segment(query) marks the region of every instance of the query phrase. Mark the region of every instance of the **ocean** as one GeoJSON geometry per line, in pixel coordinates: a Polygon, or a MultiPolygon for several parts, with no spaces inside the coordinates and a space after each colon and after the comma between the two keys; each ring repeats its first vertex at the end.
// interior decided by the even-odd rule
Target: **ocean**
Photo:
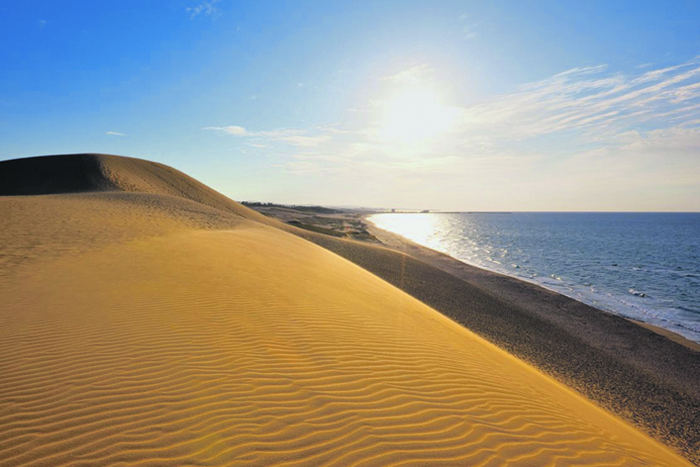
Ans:
{"type": "Polygon", "coordinates": [[[378,227],[393,232],[420,244],[447,254],[466,263],[535,283],[611,313],[657,325],[700,343],[700,213],[384,213],[370,216],[369,220],[378,227]]]}

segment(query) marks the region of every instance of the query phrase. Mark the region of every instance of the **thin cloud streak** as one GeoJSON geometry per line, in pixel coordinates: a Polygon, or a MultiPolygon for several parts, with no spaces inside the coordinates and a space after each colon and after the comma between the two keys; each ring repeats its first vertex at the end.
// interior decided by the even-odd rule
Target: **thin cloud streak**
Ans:
{"type": "MultiPolygon", "coordinates": [[[[210,130],[222,132],[234,136],[252,138],[254,143],[256,139],[262,141],[273,141],[286,143],[293,146],[300,147],[314,147],[330,140],[333,130],[326,128],[320,128],[312,130],[294,129],[285,129],[266,131],[249,131],[240,126],[232,125],[231,126],[209,127],[202,128],[205,130],[210,130]]],[[[264,143],[256,143],[259,145],[264,145],[264,143]]]]}
{"type": "Polygon", "coordinates": [[[394,83],[404,83],[415,84],[420,82],[433,73],[435,70],[424,63],[424,64],[415,65],[395,74],[383,77],[382,80],[394,83]]]}
{"type": "MultiPolygon", "coordinates": [[[[694,109],[694,104],[700,97],[700,62],[693,60],[680,65],[648,71],[639,76],[627,76],[620,74],[605,76],[606,66],[573,69],[538,82],[525,85],[515,92],[464,110],[462,126],[466,132],[473,128],[518,139],[525,139],[567,130],[588,131],[592,129],[609,130],[611,126],[620,129],[643,124],[661,127],[668,126],[667,118],[672,115],[680,115],[694,109]]],[[[692,120],[693,116],[688,114],[687,120],[692,120]]]]}
{"type": "Polygon", "coordinates": [[[220,11],[216,6],[221,0],[207,0],[209,1],[204,1],[197,5],[193,7],[189,7],[184,10],[190,14],[190,18],[193,19],[201,14],[215,18],[220,15],[220,11]]]}

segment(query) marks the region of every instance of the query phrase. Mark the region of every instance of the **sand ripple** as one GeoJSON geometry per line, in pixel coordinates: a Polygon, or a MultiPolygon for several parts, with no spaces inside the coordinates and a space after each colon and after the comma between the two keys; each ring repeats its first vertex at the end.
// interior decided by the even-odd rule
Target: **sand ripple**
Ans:
{"type": "Polygon", "coordinates": [[[0,319],[0,466],[118,465],[379,466],[465,465],[476,466],[515,465],[542,466],[591,465],[688,465],[664,447],[376,277],[323,249],[272,228],[243,223],[231,232],[182,230],[163,236],[140,238],[38,264],[18,282],[0,282],[3,303],[0,319]]]}

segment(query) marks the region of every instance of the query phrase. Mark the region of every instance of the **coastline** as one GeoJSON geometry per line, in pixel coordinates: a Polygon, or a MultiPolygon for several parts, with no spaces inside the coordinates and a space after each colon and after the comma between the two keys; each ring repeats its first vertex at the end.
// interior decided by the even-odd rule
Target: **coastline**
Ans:
{"type": "Polygon", "coordinates": [[[493,286],[493,282],[485,279],[481,276],[493,275],[508,278],[512,280],[523,282],[555,294],[563,296],[585,306],[593,308],[609,315],[622,317],[630,322],[656,333],[695,352],[700,353],[700,344],[668,329],[628,317],[623,317],[589,305],[533,282],[527,281],[520,278],[493,271],[461,261],[449,255],[419,244],[398,234],[378,227],[368,219],[372,214],[362,215],[362,219],[370,233],[376,237],[383,245],[391,249],[407,254],[463,279],[483,286],[488,290],[497,293],[504,290],[492,290],[489,286],[493,286]],[[464,266],[474,269],[478,271],[466,271],[464,266]]]}
{"type": "Polygon", "coordinates": [[[281,228],[327,249],[352,262],[405,292],[517,358],[526,362],[657,439],[677,450],[692,462],[700,466],[700,353],[676,342],[648,327],[600,310],[531,283],[478,268],[371,226],[371,232],[382,244],[330,237],[287,225],[281,228]]]}
{"type": "Polygon", "coordinates": [[[531,282],[473,266],[379,228],[366,220],[370,213],[354,212],[338,215],[279,212],[266,210],[265,215],[284,221],[280,228],[314,243],[352,262],[432,308],[515,357],[529,364],[655,438],[683,453],[691,461],[700,466],[700,351],[693,343],[676,334],[604,311],[531,282]],[[367,233],[360,238],[345,234],[351,224],[367,233]],[[329,228],[341,235],[323,234],[329,228]]]}
{"type": "Polygon", "coordinates": [[[667,338],[668,339],[692,350],[700,353],[700,344],[690,340],[681,335],[667,329],[648,323],[627,318],[628,320],[637,325],[641,326],[667,338]]]}

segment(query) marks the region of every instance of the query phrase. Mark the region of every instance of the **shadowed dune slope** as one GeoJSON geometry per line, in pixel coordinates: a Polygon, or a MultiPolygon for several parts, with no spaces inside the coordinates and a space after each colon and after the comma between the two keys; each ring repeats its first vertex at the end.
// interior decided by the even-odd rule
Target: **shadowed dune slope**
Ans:
{"type": "Polygon", "coordinates": [[[367,271],[310,242],[258,221],[232,201],[212,199],[195,184],[175,183],[150,165],[112,157],[112,166],[99,168],[110,187],[80,193],[0,197],[0,298],[0,466],[118,465],[375,466],[469,465],[478,466],[657,465],[680,466],[691,465],[668,448],[367,271]],[[180,190],[188,191],[184,198],[172,194],[180,190]]]}
{"type": "Polygon", "coordinates": [[[45,194],[70,193],[93,191],[106,191],[114,188],[102,175],[98,157],[89,155],[61,155],[57,156],[44,156],[4,161],[0,162],[0,196],[40,195],[45,194]]]}
{"type": "Polygon", "coordinates": [[[67,155],[33,157],[0,162],[0,196],[42,195],[53,194],[118,191],[125,192],[175,196],[193,201],[263,223],[270,222],[265,216],[236,202],[189,176],[171,167],[158,163],[140,159],[100,154],[73,154],[67,155]]]}

